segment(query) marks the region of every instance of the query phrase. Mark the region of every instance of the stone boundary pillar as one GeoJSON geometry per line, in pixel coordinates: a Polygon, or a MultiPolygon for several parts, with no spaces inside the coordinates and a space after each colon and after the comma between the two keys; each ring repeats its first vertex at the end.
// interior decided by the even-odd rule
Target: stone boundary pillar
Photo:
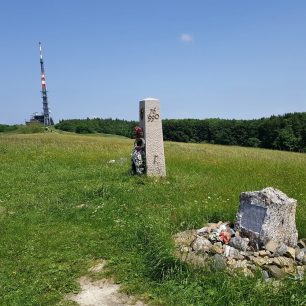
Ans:
{"type": "Polygon", "coordinates": [[[164,153],[163,135],[161,118],[160,111],[160,103],[158,99],[151,98],[147,98],[139,102],[139,125],[143,130],[144,134],[144,138],[146,142],[145,149],[146,147],[146,172],[148,176],[159,176],[161,177],[166,176],[165,160],[164,153]]]}

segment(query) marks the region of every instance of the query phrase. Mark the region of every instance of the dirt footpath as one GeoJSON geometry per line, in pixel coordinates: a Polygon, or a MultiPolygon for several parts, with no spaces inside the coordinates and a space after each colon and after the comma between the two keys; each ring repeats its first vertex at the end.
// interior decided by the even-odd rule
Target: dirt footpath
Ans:
{"type": "MultiPolygon", "coordinates": [[[[94,281],[92,281],[89,277],[85,276],[78,279],[82,290],[77,294],[69,294],[66,298],[66,300],[74,301],[81,306],[141,306],[147,306],[143,302],[135,300],[134,296],[129,296],[123,293],[120,293],[120,285],[113,282],[113,281],[105,279],[94,281]]],[[[106,262],[100,262],[89,270],[89,272],[96,273],[101,272],[106,262]]]]}

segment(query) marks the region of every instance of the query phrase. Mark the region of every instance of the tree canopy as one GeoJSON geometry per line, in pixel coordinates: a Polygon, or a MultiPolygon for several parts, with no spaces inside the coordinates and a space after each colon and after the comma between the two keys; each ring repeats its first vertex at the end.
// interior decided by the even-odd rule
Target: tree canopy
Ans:
{"type": "MultiPolygon", "coordinates": [[[[283,150],[306,152],[306,112],[301,113],[290,113],[283,115],[250,120],[206,119],[167,119],[163,120],[163,130],[164,140],[181,142],[208,143],[254,147],[283,150]]],[[[134,128],[138,123],[135,121],[131,121],[116,119],[104,119],[100,118],[90,119],[83,119],[61,120],[55,127],[60,130],[81,133],[102,133],[122,135],[130,138],[134,138],[134,128]]]]}

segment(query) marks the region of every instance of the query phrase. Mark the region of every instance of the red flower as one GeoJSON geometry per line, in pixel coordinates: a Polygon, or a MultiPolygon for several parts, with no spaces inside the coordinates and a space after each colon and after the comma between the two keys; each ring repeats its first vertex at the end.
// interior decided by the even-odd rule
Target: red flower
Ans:
{"type": "Polygon", "coordinates": [[[222,231],[219,235],[220,239],[223,243],[228,244],[228,242],[229,242],[231,238],[231,234],[230,233],[226,231],[222,231]]]}
{"type": "Polygon", "coordinates": [[[136,137],[138,137],[138,138],[142,136],[143,130],[141,127],[137,126],[135,128],[136,137]]]}

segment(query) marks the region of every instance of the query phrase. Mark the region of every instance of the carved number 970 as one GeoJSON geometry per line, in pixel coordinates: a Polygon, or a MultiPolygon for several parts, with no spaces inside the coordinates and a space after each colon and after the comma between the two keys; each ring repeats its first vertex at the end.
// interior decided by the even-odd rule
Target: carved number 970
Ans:
{"type": "Polygon", "coordinates": [[[148,118],[148,122],[153,122],[154,120],[158,120],[159,118],[159,114],[156,113],[156,108],[152,109],[150,109],[150,112],[147,117],[148,118]]]}

